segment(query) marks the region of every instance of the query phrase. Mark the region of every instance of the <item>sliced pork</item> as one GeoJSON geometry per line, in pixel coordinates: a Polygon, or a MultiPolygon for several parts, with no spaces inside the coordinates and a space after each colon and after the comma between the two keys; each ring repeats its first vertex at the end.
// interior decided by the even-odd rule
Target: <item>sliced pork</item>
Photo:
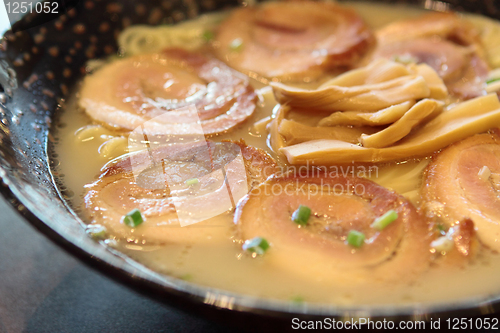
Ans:
{"type": "Polygon", "coordinates": [[[477,31],[467,22],[452,13],[430,13],[417,18],[393,23],[377,31],[378,45],[374,54],[375,59],[381,57],[407,62],[428,63],[443,79],[451,93],[459,97],[467,99],[485,94],[485,84],[489,69],[484,57],[484,51],[477,31]]]}
{"type": "Polygon", "coordinates": [[[232,67],[244,72],[251,72],[267,78],[285,80],[311,80],[321,75],[324,71],[355,64],[373,45],[374,39],[372,34],[358,14],[351,10],[333,3],[321,2],[272,2],[257,6],[236,9],[227,20],[223,22],[219,28],[215,41],[217,56],[232,67]]]}
{"type": "Polygon", "coordinates": [[[403,197],[366,179],[345,176],[338,174],[313,173],[278,177],[272,177],[251,192],[240,203],[235,214],[235,218],[241,238],[245,240],[263,236],[272,246],[266,253],[266,260],[270,260],[283,267],[320,279],[340,279],[347,283],[366,282],[378,280],[393,281],[414,279],[418,273],[426,269],[429,262],[429,241],[427,224],[412,205],[403,197]],[[391,210],[397,211],[397,219],[381,231],[371,226],[375,219],[391,210]],[[305,226],[294,223],[292,215],[301,204],[311,209],[311,214],[305,226]],[[351,230],[364,233],[366,242],[357,248],[347,244],[346,238],[351,230]]]}
{"type": "MultiPolygon", "coordinates": [[[[477,236],[482,243],[495,250],[500,250],[500,138],[497,133],[475,135],[459,142],[447,148],[435,156],[425,173],[422,191],[423,206],[428,215],[437,215],[446,226],[452,228],[462,221],[470,219],[474,226],[477,236]]],[[[464,252],[462,244],[460,250],[464,252]]]]}
{"type": "Polygon", "coordinates": [[[266,153],[259,149],[247,146],[242,142],[233,143],[229,142],[200,142],[158,147],[154,149],[124,156],[104,168],[98,180],[87,186],[88,191],[85,197],[85,207],[91,221],[106,227],[109,235],[127,240],[154,243],[187,243],[213,241],[230,238],[231,233],[231,214],[226,213],[232,210],[240,198],[246,194],[248,190],[262,182],[277,170],[275,161],[266,153]],[[139,209],[144,219],[143,223],[134,228],[123,223],[123,216],[134,209],[139,209]]]}
{"type": "Polygon", "coordinates": [[[189,52],[179,49],[169,49],[161,53],[129,57],[111,62],[85,78],[80,94],[79,104],[92,119],[112,127],[127,130],[133,130],[142,126],[145,134],[186,135],[208,135],[227,131],[247,119],[255,111],[256,95],[246,76],[231,69],[221,61],[207,58],[199,54],[189,52]]]}

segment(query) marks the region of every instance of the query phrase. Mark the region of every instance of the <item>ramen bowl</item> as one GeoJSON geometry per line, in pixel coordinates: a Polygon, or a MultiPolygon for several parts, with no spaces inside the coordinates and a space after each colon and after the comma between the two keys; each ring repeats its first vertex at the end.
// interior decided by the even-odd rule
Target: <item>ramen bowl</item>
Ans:
{"type": "MultiPolygon", "coordinates": [[[[457,302],[433,305],[411,304],[396,306],[350,306],[322,305],[274,300],[243,295],[195,284],[153,271],[136,262],[110,247],[106,247],[90,238],[85,230],[84,223],[68,203],[71,194],[52,172],[59,162],[52,149],[54,141],[50,131],[74,86],[86,73],[86,62],[90,59],[107,57],[118,52],[116,37],[125,27],[134,24],[156,25],[183,21],[204,13],[244,5],[238,1],[225,0],[179,1],[153,1],[143,2],[127,0],[118,2],[85,0],[77,2],[62,15],[44,23],[35,15],[25,16],[13,26],[15,32],[7,31],[0,45],[0,175],[3,182],[1,193],[22,215],[26,220],[58,245],[93,268],[129,287],[160,301],[199,315],[231,325],[248,328],[290,328],[293,317],[307,320],[364,318],[394,320],[428,320],[432,318],[488,315],[500,311],[500,295],[479,296],[457,302]]],[[[421,8],[440,10],[448,9],[478,13],[500,20],[500,5],[492,1],[391,1],[380,2],[411,5],[421,8]]]]}

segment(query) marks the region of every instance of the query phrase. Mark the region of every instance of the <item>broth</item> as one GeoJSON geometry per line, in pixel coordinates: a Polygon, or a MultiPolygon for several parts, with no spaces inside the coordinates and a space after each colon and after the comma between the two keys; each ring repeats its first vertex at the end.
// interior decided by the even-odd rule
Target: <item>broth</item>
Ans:
{"type": "MultiPolygon", "coordinates": [[[[496,277],[500,274],[500,256],[483,248],[476,258],[466,267],[444,267],[436,266],[423,273],[418,280],[410,285],[404,284],[380,283],[361,286],[340,285],[313,275],[308,278],[296,276],[271,264],[270,253],[257,260],[243,254],[241,247],[228,235],[227,242],[221,243],[182,245],[175,244],[153,245],[114,240],[107,240],[108,244],[155,271],[181,278],[193,283],[259,297],[341,305],[378,304],[445,303],[483,295],[492,295],[500,292],[500,285],[496,277]]],[[[55,150],[60,163],[56,170],[58,178],[74,193],[70,203],[79,213],[85,191],[84,185],[94,181],[103,165],[124,152],[118,148],[105,154],[99,154],[99,147],[112,137],[119,136],[119,132],[96,126],[93,131],[75,133],[84,126],[92,125],[90,118],[76,106],[77,91],[64,108],[54,134],[57,139],[55,150]]],[[[382,185],[404,195],[418,206],[418,194],[422,173],[429,160],[423,160],[380,166],[371,178],[382,185]]],[[[254,123],[271,115],[275,102],[270,93],[263,89],[264,102],[248,120],[227,134],[215,136],[212,140],[233,139],[244,139],[248,145],[261,148],[276,157],[267,144],[267,133],[263,126],[254,127],[254,123]]],[[[362,3],[350,4],[365,20],[371,28],[376,28],[398,19],[413,17],[421,14],[422,10],[400,6],[362,3]]],[[[218,217],[221,224],[232,224],[232,214],[226,213],[218,217]]],[[[257,88],[262,88],[263,84],[255,80],[251,83],[257,88]]]]}

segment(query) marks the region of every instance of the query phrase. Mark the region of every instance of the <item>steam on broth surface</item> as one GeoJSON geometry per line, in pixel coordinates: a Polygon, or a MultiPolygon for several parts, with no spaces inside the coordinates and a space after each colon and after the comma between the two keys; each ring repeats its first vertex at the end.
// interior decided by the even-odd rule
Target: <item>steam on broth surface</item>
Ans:
{"type": "MultiPolygon", "coordinates": [[[[474,245],[475,256],[469,260],[449,255],[428,260],[433,266],[409,275],[402,274],[396,283],[390,279],[363,276],[360,283],[341,276],[335,278],[323,272],[321,260],[311,264],[312,270],[293,269],[293,258],[270,250],[261,256],[251,255],[242,249],[241,231],[233,222],[234,209],[230,209],[212,220],[212,229],[225,231],[223,238],[210,236],[215,233],[211,228],[203,242],[171,240],[160,242],[150,241],[146,238],[124,237],[108,234],[104,242],[157,272],[171,275],[199,284],[249,295],[286,300],[300,299],[309,302],[338,304],[336,305],[435,303],[461,300],[480,295],[490,295],[500,292],[496,277],[500,270],[500,256],[483,245],[474,245]]],[[[55,132],[58,142],[55,148],[60,164],[56,171],[63,176],[64,185],[75,193],[71,204],[87,222],[92,223],[84,207],[83,198],[106,164],[126,153],[129,144],[129,132],[96,124],[78,107],[79,89],[68,102],[55,132]]],[[[420,189],[424,172],[432,157],[430,153],[416,158],[412,156],[379,164],[367,164],[349,163],[336,166],[338,173],[348,177],[363,176],[403,196],[417,207],[421,206],[420,189]]],[[[286,170],[289,166],[286,155],[281,154],[268,136],[277,117],[276,101],[267,79],[254,75],[248,82],[259,98],[254,112],[228,132],[216,134],[208,139],[215,141],[243,139],[248,146],[259,148],[271,155],[286,170]]],[[[145,45],[146,51],[157,52],[169,46],[183,47],[192,51],[207,46],[199,39],[200,31],[212,31],[229,13],[217,13],[179,26],[168,41],[158,41],[145,45]],[[194,37],[182,30],[193,32],[194,37]]],[[[424,11],[414,8],[360,3],[347,5],[356,11],[373,31],[398,20],[419,17],[424,11]]],[[[312,128],[326,116],[318,113],[304,113],[295,109],[284,120],[312,128]]],[[[306,90],[321,89],[333,76],[310,82],[303,82],[293,86],[306,90]]],[[[466,16],[479,27],[486,19],[474,16],[466,16]]],[[[456,96],[446,96],[442,101],[448,105],[458,100],[456,96]]],[[[437,256],[429,246],[421,252],[423,256],[437,256]]],[[[429,223],[426,216],[420,216],[421,221],[428,221],[427,229],[435,227],[436,221],[429,223]]],[[[130,31],[121,36],[121,41],[134,38],[130,31]]],[[[463,230],[452,230],[457,235],[464,235],[463,230]]],[[[130,54],[142,51],[131,47],[130,54]]],[[[351,197],[353,205],[362,204],[351,197]]],[[[348,273],[351,268],[339,266],[348,273]]],[[[197,228],[195,224],[183,228],[197,228]]],[[[152,32],[153,39],[159,36],[152,32]]],[[[397,248],[398,244],[387,245],[397,248]]],[[[354,207],[353,216],[358,213],[354,207]]]]}

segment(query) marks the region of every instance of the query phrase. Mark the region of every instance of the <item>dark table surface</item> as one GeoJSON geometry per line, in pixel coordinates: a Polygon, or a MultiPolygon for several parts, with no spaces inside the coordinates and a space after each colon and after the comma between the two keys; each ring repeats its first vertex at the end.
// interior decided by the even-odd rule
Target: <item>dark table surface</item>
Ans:
{"type": "Polygon", "coordinates": [[[69,332],[73,333],[86,332],[221,332],[229,330],[214,323],[189,315],[140,295],[113,281],[83,264],[52,243],[20,217],[10,205],[0,197],[0,332],[69,332]]]}

